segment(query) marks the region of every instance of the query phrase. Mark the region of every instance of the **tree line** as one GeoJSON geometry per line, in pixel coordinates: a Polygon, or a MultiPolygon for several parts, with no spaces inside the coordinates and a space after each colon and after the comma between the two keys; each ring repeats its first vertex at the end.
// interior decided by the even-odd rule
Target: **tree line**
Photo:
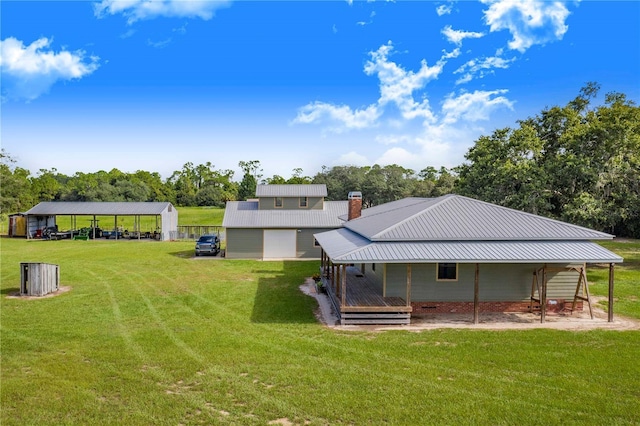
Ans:
{"type": "Polygon", "coordinates": [[[640,108],[620,93],[607,93],[603,105],[591,106],[600,88],[596,83],[587,83],[575,98],[563,106],[548,107],[533,117],[518,121],[517,126],[497,129],[490,135],[481,136],[468,151],[463,164],[453,169],[428,167],[418,171],[396,165],[350,166],[325,167],[314,176],[305,176],[301,168],[294,168],[289,178],[278,175],[263,177],[260,160],[240,161],[241,180],[234,180],[234,171],[217,169],[212,163],[199,164],[187,163],[165,180],[157,172],[139,171],[128,173],[116,169],[67,176],[54,169],[41,169],[34,175],[22,168],[3,149],[0,155],[0,215],[23,211],[42,201],[168,201],[180,206],[224,206],[227,201],[254,197],[257,184],[326,184],[329,200],[345,200],[349,191],[358,190],[363,193],[363,204],[368,207],[407,197],[435,197],[451,193],[461,194],[500,205],[613,233],[620,236],[640,237],[640,108]]]}

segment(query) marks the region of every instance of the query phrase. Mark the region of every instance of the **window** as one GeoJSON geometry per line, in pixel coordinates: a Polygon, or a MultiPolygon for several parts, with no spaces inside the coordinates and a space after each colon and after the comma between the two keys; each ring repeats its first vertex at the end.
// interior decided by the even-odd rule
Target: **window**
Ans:
{"type": "Polygon", "coordinates": [[[283,198],[281,197],[275,197],[275,202],[274,200],[275,206],[275,208],[282,208],[283,206],[283,198]]]}
{"type": "Polygon", "coordinates": [[[317,240],[317,239],[314,238],[314,247],[320,247],[320,245],[317,240]]]}
{"type": "Polygon", "coordinates": [[[304,208],[306,208],[308,205],[308,198],[306,197],[300,197],[299,200],[299,207],[304,208]]]}
{"type": "Polygon", "coordinates": [[[437,274],[436,281],[458,281],[457,267],[457,263],[437,263],[437,274]]]}

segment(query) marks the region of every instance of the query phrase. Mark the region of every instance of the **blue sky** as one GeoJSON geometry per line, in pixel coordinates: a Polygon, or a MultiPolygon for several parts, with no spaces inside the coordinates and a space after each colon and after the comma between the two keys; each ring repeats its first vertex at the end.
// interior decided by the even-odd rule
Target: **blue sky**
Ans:
{"type": "Polygon", "coordinates": [[[479,2],[231,1],[1,1],[1,146],[30,172],[53,168],[65,174],[113,169],[159,171],[165,178],[188,162],[198,164],[210,161],[216,168],[236,170],[240,180],[238,161],[260,160],[266,177],[278,174],[286,178],[298,167],[312,177],[322,166],[396,164],[418,171],[428,166],[457,166],[478,137],[537,113],[546,106],[566,104],[588,80],[602,84],[601,96],[614,90],[640,101],[640,2],[572,2],[489,0],[479,2]]]}

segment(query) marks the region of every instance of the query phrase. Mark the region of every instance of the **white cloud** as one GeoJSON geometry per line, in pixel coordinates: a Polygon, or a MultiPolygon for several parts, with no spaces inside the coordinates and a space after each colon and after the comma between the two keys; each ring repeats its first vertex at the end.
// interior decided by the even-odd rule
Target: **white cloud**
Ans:
{"type": "Polygon", "coordinates": [[[376,142],[385,145],[393,145],[403,143],[407,143],[411,141],[411,136],[407,135],[396,135],[393,134],[389,135],[379,135],[375,137],[376,142]]]}
{"type": "Polygon", "coordinates": [[[436,79],[441,72],[446,62],[442,57],[434,66],[429,67],[426,60],[422,60],[420,69],[416,72],[406,70],[388,59],[389,55],[393,52],[393,44],[389,42],[374,52],[370,52],[371,59],[365,63],[364,71],[368,75],[377,75],[380,83],[380,98],[377,103],[382,106],[392,103],[396,105],[405,119],[411,119],[419,117],[429,120],[434,118],[426,98],[420,102],[416,102],[413,96],[415,91],[423,89],[429,81],[436,79]]]}
{"type": "Polygon", "coordinates": [[[50,49],[51,40],[47,38],[40,38],[26,47],[22,41],[10,37],[0,42],[0,70],[2,77],[2,100],[32,100],[49,91],[54,84],[59,81],[78,79],[90,74],[99,67],[99,58],[94,56],[87,57],[84,51],[79,50],[72,52],[65,50],[56,53],[50,49]]]}
{"type": "Polygon", "coordinates": [[[490,32],[508,30],[513,38],[508,44],[510,49],[524,52],[530,47],[538,44],[542,45],[562,38],[568,28],[565,22],[570,13],[563,2],[555,1],[533,0],[521,1],[505,0],[480,0],[490,7],[483,12],[486,24],[490,26],[490,32]]]}
{"type": "Polygon", "coordinates": [[[226,7],[231,3],[229,0],[162,0],[155,1],[143,0],[103,0],[99,3],[94,4],[94,12],[97,17],[102,17],[106,15],[111,15],[122,14],[127,18],[127,22],[131,24],[139,20],[150,19],[161,17],[200,18],[204,20],[208,20],[212,18],[216,10],[226,7]]]}
{"type": "MultiPolygon", "coordinates": [[[[451,167],[460,164],[466,151],[484,130],[477,123],[487,119],[498,109],[513,109],[513,102],[506,97],[507,90],[499,90],[452,93],[445,97],[439,109],[432,109],[426,96],[416,100],[429,82],[437,78],[442,72],[447,60],[461,55],[458,47],[452,52],[445,52],[436,64],[430,68],[424,59],[416,71],[408,70],[390,59],[394,52],[392,43],[388,42],[377,50],[369,53],[369,58],[364,67],[365,74],[378,76],[380,96],[376,103],[356,110],[346,105],[337,105],[321,102],[313,102],[300,109],[294,123],[304,124],[324,124],[326,130],[338,133],[348,130],[359,130],[363,140],[375,140],[378,146],[361,142],[360,148],[354,149],[350,143],[351,151],[339,157],[336,164],[370,165],[374,163],[383,165],[397,164],[419,171],[427,166],[442,166],[451,167]],[[388,146],[381,152],[380,146],[388,146]],[[416,123],[415,119],[420,119],[420,123],[416,123]]],[[[505,66],[511,61],[495,57],[480,60],[468,65],[461,72],[470,72],[474,65],[479,71],[505,66]]]]}
{"type": "Polygon", "coordinates": [[[375,124],[380,115],[380,112],[375,104],[362,109],[352,110],[349,106],[343,105],[339,106],[317,101],[309,104],[299,109],[296,118],[292,121],[295,123],[307,124],[327,121],[340,124],[331,130],[338,133],[348,129],[361,129],[370,127],[375,124]]]}
{"type": "Polygon", "coordinates": [[[494,69],[507,69],[514,60],[515,62],[515,58],[505,59],[498,56],[491,57],[487,57],[479,59],[473,59],[464,64],[452,73],[457,74],[465,74],[456,81],[457,85],[469,82],[474,78],[484,78],[487,74],[492,74],[494,69]]]}
{"type": "Polygon", "coordinates": [[[451,4],[445,4],[438,6],[436,9],[436,13],[440,16],[446,15],[451,13],[453,8],[453,5],[451,4]]]}
{"type": "Polygon", "coordinates": [[[147,41],[147,45],[159,49],[167,47],[172,41],[172,37],[171,39],[170,37],[165,39],[157,41],[153,41],[149,39],[147,41]]]}
{"type": "Polygon", "coordinates": [[[442,122],[446,124],[453,124],[461,120],[469,122],[473,122],[481,120],[488,120],[491,112],[500,107],[513,108],[513,103],[504,96],[497,96],[508,92],[503,88],[502,90],[486,91],[475,91],[471,93],[466,92],[459,95],[450,94],[443,103],[442,108],[442,122]]]}
{"type": "Polygon", "coordinates": [[[366,166],[371,164],[368,158],[353,151],[342,155],[334,162],[334,166],[341,165],[350,165],[362,167],[362,166],[366,166]]]}
{"type": "Polygon", "coordinates": [[[448,41],[457,45],[458,47],[462,45],[462,41],[466,38],[481,38],[486,34],[479,32],[471,32],[460,30],[453,30],[450,25],[444,28],[441,32],[447,39],[448,41]]]}
{"type": "Polygon", "coordinates": [[[388,59],[393,50],[393,43],[389,42],[377,50],[369,53],[370,58],[364,66],[364,72],[368,75],[375,75],[379,78],[380,97],[376,104],[370,105],[363,109],[353,110],[348,106],[342,105],[335,105],[317,101],[300,108],[293,123],[309,124],[330,120],[338,125],[328,129],[338,133],[352,129],[362,129],[378,125],[377,120],[382,114],[385,107],[390,104],[395,105],[405,120],[420,118],[431,121],[435,120],[430,109],[428,99],[424,98],[419,102],[414,99],[414,92],[423,89],[429,81],[436,79],[441,72],[445,63],[446,53],[434,66],[429,67],[426,61],[422,59],[420,69],[416,72],[408,71],[388,59]]]}

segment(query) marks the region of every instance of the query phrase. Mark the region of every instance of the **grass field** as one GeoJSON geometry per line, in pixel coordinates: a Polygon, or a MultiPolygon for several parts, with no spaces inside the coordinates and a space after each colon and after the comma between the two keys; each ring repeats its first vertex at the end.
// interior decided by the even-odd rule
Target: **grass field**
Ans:
{"type": "MultiPolygon", "coordinates": [[[[412,333],[400,331],[378,333],[330,330],[315,322],[316,300],[302,294],[297,287],[318,268],[317,262],[266,262],[192,258],[191,242],[85,241],[30,241],[2,238],[1,243],[1,425],[48,424],[263,424],[283,418],[297,424],[522,424],[640,424],[640,333],[633,331],[604,331],[570,332],[549,330],[495,331],[452,329],[412,333]],[[33,300],[5,298],[19,288],[19,262],[52,262],[60,265],[62,284],[72,289],[56,297],[33,300]]],[[[618,302],[616,312],[637,311],[639,266],[619,268],[618,302]]],[[[621,245],[636,262],[640,244],[621,245]]],[[[601,271],[590,273],[594,288],[606,289],[606,282],[596,282],[601,271]]]]}

